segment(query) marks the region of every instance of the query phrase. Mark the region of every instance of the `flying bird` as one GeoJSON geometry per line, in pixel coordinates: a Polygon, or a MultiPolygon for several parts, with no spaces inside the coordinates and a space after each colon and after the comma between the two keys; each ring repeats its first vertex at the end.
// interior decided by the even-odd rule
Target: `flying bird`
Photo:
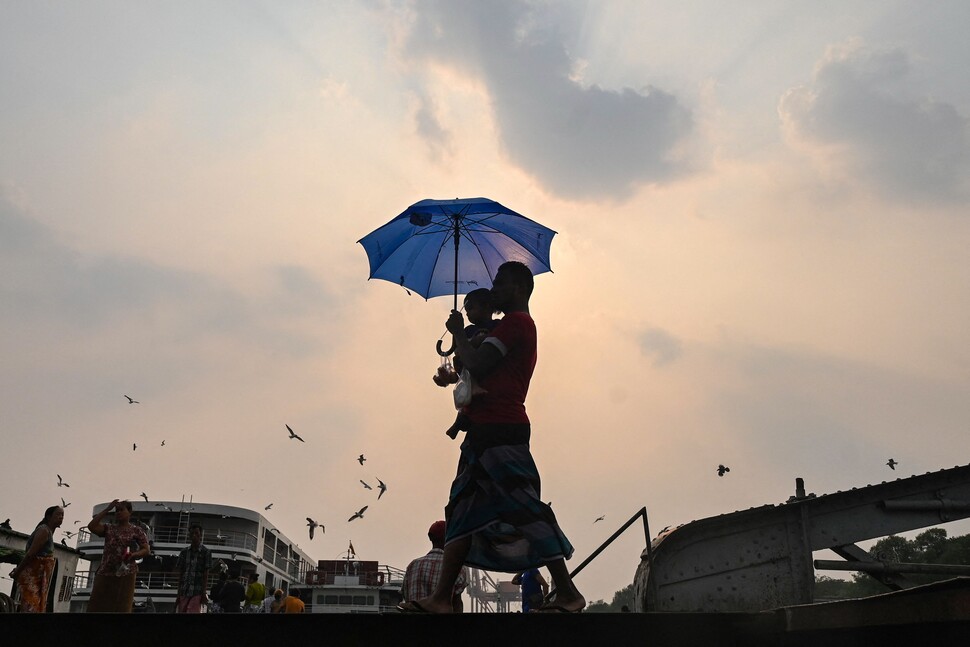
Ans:
{"type": "Polygon", "coordinates": [[[348,520],[348,522],[352,521],[355,519],[359,518],[363,518],[363,513],[367,510],[369,506],[365,506],[351,516],[348,520]]]}
{"type": "Polygon", "coordinates": [[[730,468],[725,466],[721,464],[719,464],[717,470],[716,470],[719,477],[723,477],[725,473],[730,471],[730,468]]]}
{"type": "Polygon", "coordinates": [[[362,466],[367,459],[365,458],[363,454],[360,454],[357,460],[361,466],[362,466]]]}
{"type": "Polygon", "coordinates": [[[379,491],[378,500],[380,499],[382,495],[386,492],[387,488],[386,484],[378,478],[377,477],[379,491]]]}
{"type": "Polygon", "coordinates": [[[899,463],[892,458],[891,458],[887,461],[886,465],[890,467],[893,470],[895,470],[895,466],[899,463]]]}
{"type": "Polygon", "coordinates": [[[150,500],[145,492],[143,492],[139,495],[146,501],[144,502],[148,502],[150,500]]]}
{"type": "Polygon", "coordinates": [[[289,433],[289,438],[298,440],[301,442],[306,442],[291,429],[289,425],[285,425],[289,433]]]}
{"type": "Polygon", "coordinates": [[[161,442],[161,446],[165,446],[165,440],[162,440],[161,442]]]}
{"type": "Polygon", "coordinates": [[[59,474],[57,475],[58,481],[57,486],[60,487],[70,487],[70,485],[62,480],[62,478],[59,474]]]}
{"type": "Polygon", "coordinates": [[[605,515],[601,515],[595,519],[593,523],[595,524],[597,522],[601,521],[605,519],[605,515]]]}
{"type": "Polygon", "coordinates": [[[362,480],[360,480],[360,483],[366,488],[364,489],[372,490],[373,488],[367,483],[362,480]]]}
{"type": "Polygon", "coordinates": [[[133,450],[134,452],[137,448],[137,444],[135,443],[133,443],[133,450]]]}
{"type": "Polygon", "coordinates": [[[314,532],[316,528],[320,526],[316,521],[309,517],[307,517],[307,524],[309,531],[309,537],[311,541],[314,537],[314,532]]]}
{"type": "Polygon", "coordinates": [[[269,510],[272,508],[273,504],[274,503],[271,503],[266,506],[265,506],[264,510],[269,510]]]}
{"type": "Polygon", "coordinates": [[[76,534],[70,531],[64,531],[63,535],[64,534],[69,540],[74,534],[76,534]]]}
{"type": "Polygon", "coordinates": [[[131,404],[139,404],[140,402],[134,399],[127,395],[124,395],[124,397],[128,399],[128,403],[131,404]]]}
{"type": "Polygon", "coordinates": [[[62,498],[61,497],[62,506],[60,507],[64,508],[69,507],[67,506],[72,505],[68,502],[67,502],[62,498]]]}

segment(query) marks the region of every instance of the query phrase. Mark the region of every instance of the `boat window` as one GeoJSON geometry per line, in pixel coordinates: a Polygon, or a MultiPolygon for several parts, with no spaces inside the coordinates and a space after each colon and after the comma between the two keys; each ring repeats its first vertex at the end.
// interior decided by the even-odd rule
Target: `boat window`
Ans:
{"type": "Polygon", "coordinates": [[[346,595],[343,595],[339,596],[339,604],[344,605],[348,605],[352,604],[352,596],[346,595]]]}
{"type": "Polygon", "coordinates": [[[325,598],[325,604],[332,605],[334,605],[338,604],[338,596],[334,595],[326,595],[325,598]]]}
{"type": "Polygon", "coordinates": [[[358,605],[363,605],[367,604],[366,600],[366,596],[361,595],[359,596],[353,596],[353,604],[358,605]]]}

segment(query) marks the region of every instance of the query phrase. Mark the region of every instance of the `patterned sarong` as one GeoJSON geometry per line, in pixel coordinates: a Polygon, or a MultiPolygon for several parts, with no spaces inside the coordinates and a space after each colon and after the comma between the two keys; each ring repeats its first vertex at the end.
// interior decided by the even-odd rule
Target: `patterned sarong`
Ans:
{"type": "Polygon", "coordinates": [[[573,548],[559,527],[552,509],[540,500],[540,478],[529,448],[530,424],[475,424],[467,433],[461,449],[457,475],[452,485],[449,502],[445,510],[447,526],[446,543],[468,536],[472,536],[471,547],[465,561],[467,565],[498,572],[518,572],[572,555],[573,548]]]}
{"type": "Polygon", "coordinates": [[[20,612],[44,613],[46,609],[50,581],[55,565],[55,558],[51,556],[38,556],[31,559],[28,564],[21,569],[17,577],[18,589],[21,597],[20,606],[20,612]]]}

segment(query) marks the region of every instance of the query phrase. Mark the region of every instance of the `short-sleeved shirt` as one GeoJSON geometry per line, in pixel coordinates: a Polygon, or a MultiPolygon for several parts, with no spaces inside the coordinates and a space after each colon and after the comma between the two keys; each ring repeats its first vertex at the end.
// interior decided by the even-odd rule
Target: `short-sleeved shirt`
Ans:
{"type": "Polygon", "coordinates": [[[502,353],[503,358],[490,373],[480,380],[479,385],[487,392],[476,395],[465,409],[466,414],[473,423],[529,423],[525,407],[525,401],[537,358],[537,338],[535,322],[527,312],[513,312],[507,314],[484,341],[495,346],[502,353]]]}
{"type": "MultiPolygon", "coordinates": [[[[101,565],[96,573],[100,575],[114,575],[119,567],[123,562],[123,558],[126,548],[133,552],[140,550],[140,545],[148,543],[148,538],[143,529],[131,523],[125,526],[110,524],[105,524],[104,549],[101,565]]],[[[133,561],[129,561],[130,572],[137,573],[137,564],[133,561]]]]}
{"type": "Polygon", "coordinates": [[[542,590],[538,580],[540,573],[537,567],[526,571],[521,574],[521,595],[523,606],[523,611],[527,612],[531,606],[531,602],[536,595],[541,595],[542,590]]]}
{"type": "Polygon", "coordinates": [[[246,596],[246,591],[244,586],[236,580],[229,580],[223,585],[222,590],[218,592],[216,601],[224,612],[231,613],[237,613],[241,611],[241,605],[244,601],[246,596]]]}
{"type": "Polygon", "coordinates": [[[280,612],[289,614],[296,613],[303,613],[305,609],[305,603],[297,597],[289,595],[282,601],[280,612]]]}
{"type": "Polygon", "coordinates": [[[191,597],[203,594],[208,574],[212,567],[211,551],[205,546],[200,544],[196,550],[191,545],[181,550],[176,564],[176,571],[182,575],[181,584],[179,595],[191,597]]]}
{"type": "Polygon", "coordinates": [[[266,592],[265,585],[260,582],[256,581],[249,584],[246,590],[246,603],[251,606],[258,607],[262,605],[266,592]]]}
{"type": "MultiPolygon", "coordinates": [[[[407,601],[422,599],[430,596],[438,584],[443,560],[443,549],[434,547],[429,553],[412,561],[407,567],[402,586],[402,597],[407,601]]],[[[453,595],[460,595],[467,585],[466,570],[463,566],[455,583],[453,595]]]]}

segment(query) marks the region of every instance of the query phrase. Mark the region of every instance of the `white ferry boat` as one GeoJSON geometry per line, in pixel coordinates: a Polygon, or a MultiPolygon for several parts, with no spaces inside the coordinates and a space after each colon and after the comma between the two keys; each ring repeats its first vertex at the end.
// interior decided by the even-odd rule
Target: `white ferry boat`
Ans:
{"type": "Polygon", "coordinates": [[[402,601],[401,592],[404,570],[380,564],[376,561],[358,560],[352,550],[348,550],[345,558],[338,560],[319,560],[317,568],[307,572],[304,584],[293,585],[293,589],[298,590],[308,613],[374,613],[395,612],[397,605],[402,601]]]}

